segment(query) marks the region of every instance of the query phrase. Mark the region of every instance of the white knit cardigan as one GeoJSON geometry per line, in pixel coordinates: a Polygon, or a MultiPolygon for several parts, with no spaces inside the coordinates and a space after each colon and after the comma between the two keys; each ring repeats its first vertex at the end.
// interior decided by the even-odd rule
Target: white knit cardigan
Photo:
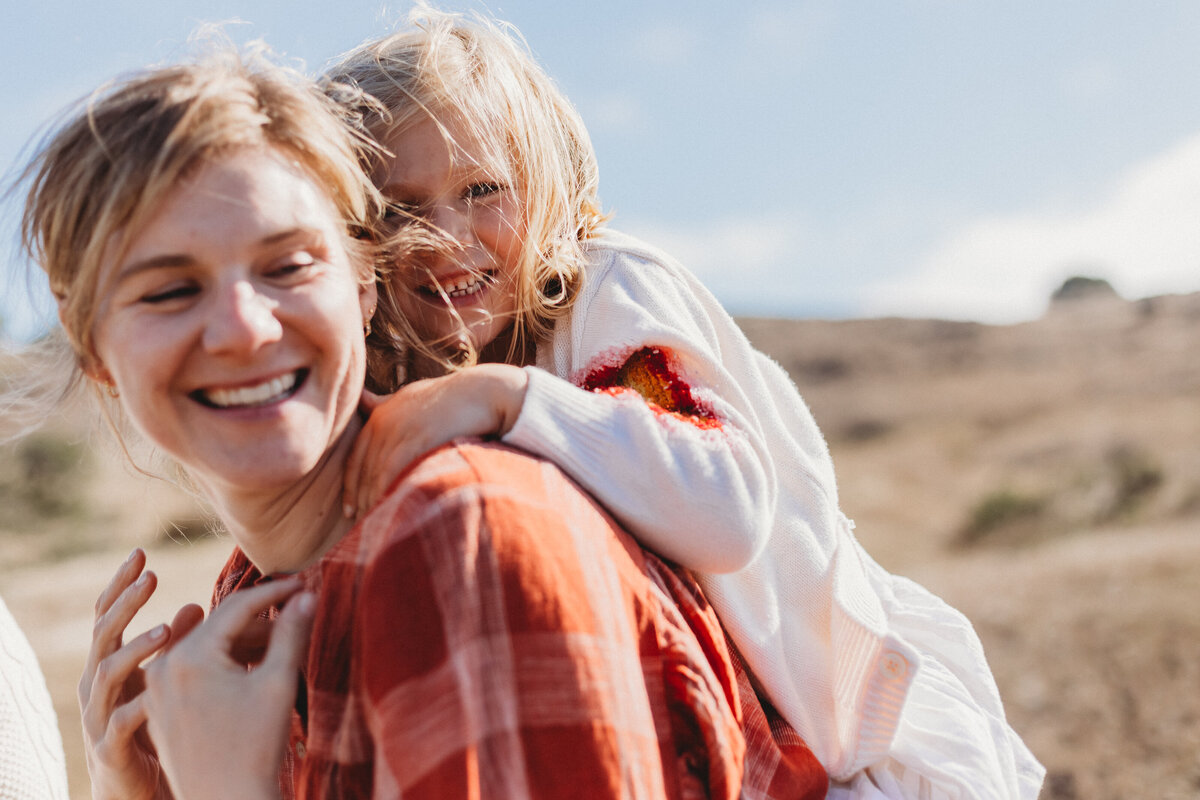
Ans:
{"type": "Polygon", "coordinates": [[[68,796],[63,745],[48,690],[32,648],[5,605],[0,598],[0,799],[5,800],[67,800],[68,796]]]}
{"type": "Polygon", "coordinates": [[[504,441],[554,460],[594,495],[647,547],[693,570],[765,694],[814,751],[845,797],[961,797],[1003,799],[1036,798],[1044,771],[1007,723],[995,684],[975,632],[965,617],[916,584],[883,571],[863,550],[839,508],[833,467],[827,446],[809,410],[785,371],[751,345],[736,324],[698,280],[666,255],[628,236],[608,233],[590,244],[585,286],[570,315],[557,324],[551,340],[539,347],[521,414],[504,441]],[[691,392],[722,424],[715,431],[655,411],[635,395],[589,393],[576,386],[594,369],[612,366],[645,346],[664,349],[691,392]]]}

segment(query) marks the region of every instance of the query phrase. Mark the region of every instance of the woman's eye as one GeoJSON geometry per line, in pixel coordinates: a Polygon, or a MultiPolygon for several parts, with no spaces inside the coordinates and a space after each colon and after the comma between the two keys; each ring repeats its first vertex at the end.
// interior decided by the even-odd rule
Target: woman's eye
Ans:
{"type": "Polygon", "coordinates": [[[471,199],[482,199],[499,193],[503,191],[505,187],[501,183],[485,181],[472,184],[467,188],[467,196],[471,199]]]}
{"type": "Polygon", "coordinates": [[[294,254],[288,258],[278,263],[270,270],[270,274],[275,277],[287,277],[295,275],[304,271],[316,264],[316,258],[310,254],[301,252],[294,254]]]}
{"type": "Polygon", "coordinates": [[[150,292],[142,296],[141,301],[150,304],[160,304],[193,296],[198,292],[198,287],[188,284],[186,285],[178,285],[150,292]]]}

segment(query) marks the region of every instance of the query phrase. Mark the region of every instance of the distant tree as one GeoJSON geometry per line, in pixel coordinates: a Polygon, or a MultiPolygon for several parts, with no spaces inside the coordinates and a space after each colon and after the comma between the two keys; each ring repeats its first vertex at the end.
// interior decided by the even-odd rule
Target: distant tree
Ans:
{"type": "Polygon", "coordinates": [[[1051,303],[1068,302],[1084,299],[1103,298],[1119,298],[1118,294],[1108,281],[1102,278],[1079,276],[1071,276],[1051,295],[1051,303]]]}

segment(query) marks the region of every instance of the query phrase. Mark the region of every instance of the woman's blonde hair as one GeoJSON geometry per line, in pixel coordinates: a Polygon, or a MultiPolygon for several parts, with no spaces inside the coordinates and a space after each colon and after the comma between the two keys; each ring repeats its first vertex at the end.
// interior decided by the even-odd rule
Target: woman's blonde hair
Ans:
{"type": "MultiPolygon", "coordinates": [[[[583,242],[597,233],[605,220],[598,201],[598,166],[588,133],[576,110],[533,57],[526,43],[512,26],[492,20],[440,12],[423,5],[414,9],[404,30],[366,43],[342,57],[324,76],[328,91],[337,98],[344,90],[373,98],[376,104],[355,109],[368,134],[382,145],[417,124],[432,120],[447,138],[452,154],[456,148],[448,133],[450,129],[467,132],[489,162],[500,167],[522,199],[526,233],[517,271],[516,316],[509,358],[548,336],[556,320],[568,312],[582,285],[585,256],[583,242]]],[[[402,340],[411,337],[396,300],[397,282],[383,280],[380,287],[380,315],[400,321],[402,340]]],[[[386,172],[386,152],[370,166],[376,175],[386,172]]]]}
{"type": "Polygon", "coordinates": [[[24,174],[29,186],[21,227],[22,244],[49,279],[64,331],[83,367],[95,357],[92,338],[100,270],[105,259],[118,258],[169,192],[204,163],[238,148],[270,147],[288,155],[322,187],[346,223],[347,239],[363,280],[374,280],[373,255],[355,236],[372,225],[380,206],[377,193],[363,169],[365,141],[355,134],[346,107],[329,99],[312,80],[275,60],[263,45],[252,45],[241,51],[226,43],[210,47],[192,62],[146,69],[100,88],[78,106],[60,129],[45,141],[24,174]]]}
{"type": "MultiPolygon", "coordinates": [[[[121,255],[169,192],[205,163],[241,148],[273,148],[300,166],[322,188],[346,226],[346,247],[363,283],[376,280],[375,246],[361,236],[379,215],[383,203],[363,167],[372,144],[358,133],[362,125],[347,119],[348,106],[332,101],[310,77],[280,63],[261,43],[239,48],[210,38],[192,61],[138,71],[104,86],[65,111],[65,120],[42,141],[21,179],[28,187],[21,225],[22,245],[47,277],[57,303],[64,336],[51,336],[27,352],[33,369],[58,361],[55,354],[69,347],[76,367],[54,382],[38,372],[28,379],[11,377],[0,393],[0,405],[8,418],[0,440],[24,435],[42,423],[52,408],[89,383],[123,450],[131,432],[112,412],[119,409],[94,382],[80,380],[96,363],[93,336],[102,264],[121,255]]],[[[376,359],[368,374],[385,369],[376,359]]]]}

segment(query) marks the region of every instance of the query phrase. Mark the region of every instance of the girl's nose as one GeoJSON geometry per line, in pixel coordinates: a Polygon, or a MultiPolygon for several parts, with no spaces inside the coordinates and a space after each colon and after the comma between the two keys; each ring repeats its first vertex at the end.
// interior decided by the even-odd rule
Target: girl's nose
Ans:
{"type": "Polygon", "coordinates": [[[460,245],[466,244],[471,232],[471,228],[468,211],[455,205],[441,205],[433,208],[429,216],[429,222],[436,230],[452,239],[460,245]]]}
{"type": "Polygon", "coordinates": [[[275,313],[275,302],[257,291],[248,281],[238,281],[217,296],[213,311],[208,319],[203,336],[203,344],[206,350],[215,354],[247,353],[282,338],[282,326],[275,313]]]}

